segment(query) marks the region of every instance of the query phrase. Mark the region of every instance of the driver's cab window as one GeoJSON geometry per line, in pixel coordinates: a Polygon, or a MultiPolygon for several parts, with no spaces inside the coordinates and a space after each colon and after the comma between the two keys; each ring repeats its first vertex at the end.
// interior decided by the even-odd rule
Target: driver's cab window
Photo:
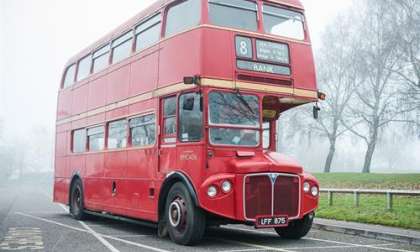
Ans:
{"type": "Polygon", "coordinates": [[[176,134],[177,130],[176,119],[176,96],[172,96],[174,97],[170,97],[163,100],[163,135],[164,135],[163,139],[164,143],[175,143],[176,141],[176,134]]]}
{"type": "Polygon", "coordinates": [[[180,96],[179,101],[179,135],[178,137],[181,142],[192,142],[201,140],[203,135],[203,108],[202,97],[200,93],[188,93],[180,96]]]}

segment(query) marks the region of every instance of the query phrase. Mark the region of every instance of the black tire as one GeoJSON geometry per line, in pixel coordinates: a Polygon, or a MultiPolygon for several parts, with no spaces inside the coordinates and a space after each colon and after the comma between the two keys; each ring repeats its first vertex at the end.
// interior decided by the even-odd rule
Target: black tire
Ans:
{"type": "Polygon", "coordinates": [[[303,219],[291,221],[288,227],[275,228],[275,230],[278,234],[280,236],[283,238],[290,239],[300,239],[308,234],[312,226],[313,221],[314,217],[314,213],[313,213],[306,215],[303,219]]]}
{"type": "Polygon", "coordinates": [[[194,205],[191,196],[189,192],[182,182],[178,182],[172,186],[168,194],[165,205],[165,216],[169,235],[172,241],[181,245],[193,245],[198,243],[202,238],[205,232],[206,224],[206,217],[202,210],[194,205]]]}
{"type": "Polygon", "coordinates": [[[70,198],[69,207],[70,213],[73,218],[77,220],[85,220],[87,216],[87,215],[84,210],[84,198],[82,182],[78,179],[74,181],[71,187],[70,192],[70,198]]]}

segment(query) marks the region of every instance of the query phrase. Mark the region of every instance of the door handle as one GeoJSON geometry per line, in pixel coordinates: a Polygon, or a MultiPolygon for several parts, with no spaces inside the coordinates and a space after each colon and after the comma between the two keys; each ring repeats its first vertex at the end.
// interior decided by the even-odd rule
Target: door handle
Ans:
{"type": "Polygon", "coordinates": [[[112,196],[115,197],[117,193],[116,181],[115,183],[115,180],[112,184],[112,196]]]}

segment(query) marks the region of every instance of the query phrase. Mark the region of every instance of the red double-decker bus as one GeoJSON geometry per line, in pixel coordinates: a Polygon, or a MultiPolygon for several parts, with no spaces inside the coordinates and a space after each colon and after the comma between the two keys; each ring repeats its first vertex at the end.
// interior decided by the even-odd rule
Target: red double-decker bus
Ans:
{"type": "Polygon", "coordinates": [[[207,226],[234,223],[242,223],[262,228],[274,228],[281,237],[300,238],[310,230],[318,201],[318,182],[297,163],[276,151],[276,122],[282,112],[303,104],[316,102],[320,97],[317,89],[312,50],[303,7],[299,0],[161,0],[156,3],[69,60],[64,72],[58,98],[55,163],[54,201],[69,205],[71,216],[81,220],[88,214],[102,214],[140,220],[157,226],[160,237],[168,234],[174,242],[186,245],[197,243],[202,237],[207,226]]]}

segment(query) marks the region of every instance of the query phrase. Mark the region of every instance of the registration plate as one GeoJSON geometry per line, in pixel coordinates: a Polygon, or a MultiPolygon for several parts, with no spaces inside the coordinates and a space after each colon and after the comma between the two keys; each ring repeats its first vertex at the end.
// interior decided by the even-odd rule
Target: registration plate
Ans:
{"type": "Polygon", "coordinates": [[[256,219],[256,228],[262,228],[279,227],[283,227],[288,226],[288,217],[286,216],[258,216],[256,219]]]}

